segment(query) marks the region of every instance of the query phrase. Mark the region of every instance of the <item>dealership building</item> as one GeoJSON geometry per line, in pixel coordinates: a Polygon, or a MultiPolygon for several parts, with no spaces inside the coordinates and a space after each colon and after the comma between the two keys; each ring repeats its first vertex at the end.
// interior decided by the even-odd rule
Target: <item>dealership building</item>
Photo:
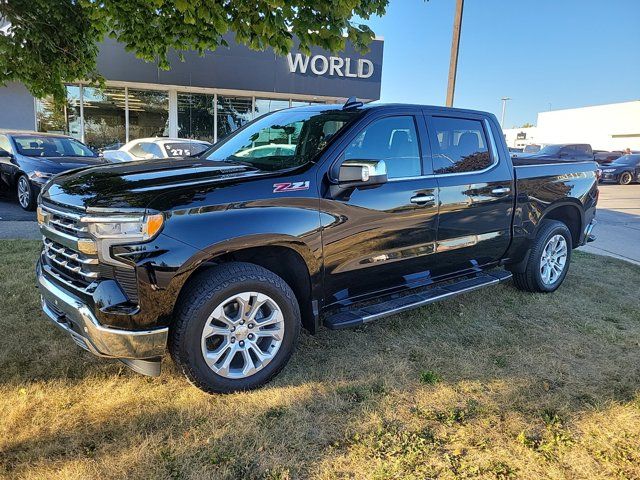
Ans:
{"type": "Polygon", "coordinates": [[[201,139],[215,142],[251,119],[269,112],[293,106],[342,102],[352,95],[365,102],[379,99],[382,73],[383,39],[375,39],[366,54],[358,53],[349,42],[343,52],[331,53],[315,48],[309,56],[294,50],[286,56],[277,55],[271,50],[256,52],[227,38],[228,46],[199,55],[195,52],[184,52],[184,63],[175,51],[169,55],[171,70],[160,70],[156,64],[144,62],[115,42],[108,40],[101,44],[97,62],[99,71],[106,80],[104,89],[77,82],[66,85],[66,103],[56,108],[50,99],[35,99],[22,84],[12,83],[0,89],[0,128],[66,133],[83,141],[94,148],[114,147],[135,138],[163,136],[201,139]]]}
{"type": "Polygon", "coordinates": [[[606,150],[622,150],[629,148],[634,151],[640,151],[640,100],[626,102],[569,109],[554,110],[538,113],[536,127],[504,129],[507,146],[520,148],[532,144],[540,145],[566,143],[583,143],[590,144],[593,149],[606,150]]]}

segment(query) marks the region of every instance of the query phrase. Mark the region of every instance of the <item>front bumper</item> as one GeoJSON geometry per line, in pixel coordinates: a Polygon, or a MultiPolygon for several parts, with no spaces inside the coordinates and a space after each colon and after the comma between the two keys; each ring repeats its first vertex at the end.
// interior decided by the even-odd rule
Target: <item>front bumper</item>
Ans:
{"type": "Polygon", "coordinates": [[[142,331],[131,331],[106,327],[100,324],[88,306],[72,294],[51,281],[43,273],[39,261],[37,267],[37,285],[40,290],[43,310],[56,326],[67,332],[78,345],[97,356],[115,358],[122,360],[129,364],[128,360],[139,359],[143,360],[156,359],[165,353],[168,335],[168,327],[142,331]]]}

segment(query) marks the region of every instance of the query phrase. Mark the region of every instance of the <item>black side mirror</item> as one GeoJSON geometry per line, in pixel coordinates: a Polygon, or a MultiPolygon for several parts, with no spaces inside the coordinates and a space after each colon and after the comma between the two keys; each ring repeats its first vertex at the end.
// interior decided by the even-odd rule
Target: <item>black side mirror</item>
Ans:
{"type": "Polygon", "coordinates": [[[383,160],[360,160],[353,159],[346,160],[341,164],[338,177],[338,184],[346,186],[365,186],[376,185],[386,183],[388,179],[386,165],[383,160]]]}
{"type": "Polygon", "coordinates": [[[13,154],[5,150],[0,148],[0,158],[4,158],[13,159],[13,154]]]}

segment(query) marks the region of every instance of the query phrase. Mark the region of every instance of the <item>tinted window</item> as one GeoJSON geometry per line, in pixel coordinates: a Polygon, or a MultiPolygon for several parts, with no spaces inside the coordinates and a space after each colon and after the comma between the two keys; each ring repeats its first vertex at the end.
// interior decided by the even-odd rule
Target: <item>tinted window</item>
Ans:
{"type": "Polygon", "coordinates": [[[12,153],[12,148],[9,139],[4,135],[0,135],[0,149],[1,149],[9,153],[12,153]]]}
{"type": "Polygon", "coordinates": [[[486,136],[481,122],[477,120],[437,117],[433,117],[432,126],[436,140],[433,153],[434,173],[438,174],[471,172],[481,170],[488,167],[493,163],[488,149],[486,136]]]}
{"type": "Polygon", "coordinates": [[[201,143],[191,142],[179,142],[175,143],[164,143],[164,149],[167,157],[176,157],[196,155],[205,151],[210,145],[205,144],[201,143]]]}
{"type": "Polygon", "coordinates": [[[343,159],[376,160],[385,160],[389,178],[396,178],[420,176],[422,172],[418,142],[414,120],[412,116],[398,116],[385,118],[375,121],[364,129],[347,148],[343,155],[343,159]]]}

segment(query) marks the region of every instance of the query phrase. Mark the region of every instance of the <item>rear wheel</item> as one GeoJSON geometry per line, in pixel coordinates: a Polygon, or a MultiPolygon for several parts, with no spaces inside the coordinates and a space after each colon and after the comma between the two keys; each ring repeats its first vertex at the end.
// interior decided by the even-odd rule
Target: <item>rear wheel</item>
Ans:
{"type": "Polygon", "coordinates": [[[629,172],[624,172],[619,176],[618,183],[621,185],[629,185],[632,181],[632,174],[629,172]]]}
{"type": "Polygon", "coordinates": [[[534,292],[551,292],[556,290],[562,283],[568,271],[572,248],[572,239],[571,234],[566,225],[562,222],[544,219],[531,248],[525,271],[521,273],[514,273],[514,283],[519,289],[534,292]]]}
{"type": "Polygon", "coordinates": [[[36,201],[31,185],[27,176],[23,174],[19,176],[16,186],[16,190],[17,198],[19,205],[24,209],[30,211],[34,210],[36,201]]]}
{"type": "Polygon", "coordinates": [[[189,283],[176,309],[177,317],[170,333],[169,350],[176,363],[195,386],[209,393],[225,393],[256,388],[268,382],[283,369],[296,347],[301,325],[299,307],[294,294],[284,280],[272,272],[254,264],[235,262],[215,267],[200,274],[189,283]]]}

